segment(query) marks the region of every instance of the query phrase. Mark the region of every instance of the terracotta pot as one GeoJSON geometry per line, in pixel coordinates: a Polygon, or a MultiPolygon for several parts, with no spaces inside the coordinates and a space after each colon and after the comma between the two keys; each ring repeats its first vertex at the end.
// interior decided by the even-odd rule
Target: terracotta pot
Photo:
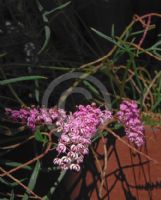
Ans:
{"type": "MultiPolygon", "coordinates": [[[[89,155],[86,159],[84,165],[85,165],[80,173],[76,173],[70,172],[66,176],[64,184],[66,190],[70,195],[70,199],[74,200],[78,199],[83,200],[90,199],[95,200],[99,199],[120,200],[128,199],[126,200],[161,200],[161,165],[155,163],[138,154],[131,150],[120,141],[110,136],[106,139],[107,149],[107,167],[105,171],[104,178],[103,186],[101,190],[101,186],[100,169],[97,161],[95,160],[93,155],[89,155]]],[[[146,127],[145,136],[146,134],[146,142],[145,146],[140,150],[157,160],[161,162],[161,129],[146,127]]],[[[102,168],[104,167],[104,149],[103,144],[101,139],[98,144],[95,148],[97,153],[97,157],[102,168]]],[[[125,136],[123,139],[127,141],[125,136]]]]}

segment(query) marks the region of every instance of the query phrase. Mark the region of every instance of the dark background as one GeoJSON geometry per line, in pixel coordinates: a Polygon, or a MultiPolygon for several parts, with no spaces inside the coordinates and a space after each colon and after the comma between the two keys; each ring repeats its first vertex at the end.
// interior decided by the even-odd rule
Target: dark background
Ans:
{"type": "MultiPolygon", "coordinates": [[[[72,3],[62,10],[53,13],[49,18],[48,26],[50,27],[51,33],[49,44],[41,56],[36,55],[43,43],[44,39],[44,23],[41,15],[44,11],[50,11],[56,8],[62,1],[41,0],[40,2],[44,9],[41,14],[37,6],[34,0],[30,1],[20,1],[6,0],[4,1],[0,0],[0,29],[2,30],[0,34],[0,52],[7,52],[7,55],[3,61],[3,63],[8,63],[25,62],[25,58],[24,45],[29,42],[34,43],[35,47],[33,51],[33,58],[29,60],[31,63],[35,62],[37,63],[77,66],[104,55],[111,48],[111,44],[93,33],[90,28],[92,27],[110,36],[112,25],[114,25],[115,35],[120,35],[125,28],[132,19],[134,14],[142,15],[151,12],[160,12],[161,8],[161,1],[159,0],[148,1],[144,0],[98,0],[71,0],[72,3]],[[9,31],[5,21],[9,21],[15,28],[17,32],[13,30],[9,31]]],[[[157,28],[149,34],[146,43],[150,44],[155,41],[161,27],[161,23],[158,18],[153,17],[153,23],[156,24],[157,28]]]]}

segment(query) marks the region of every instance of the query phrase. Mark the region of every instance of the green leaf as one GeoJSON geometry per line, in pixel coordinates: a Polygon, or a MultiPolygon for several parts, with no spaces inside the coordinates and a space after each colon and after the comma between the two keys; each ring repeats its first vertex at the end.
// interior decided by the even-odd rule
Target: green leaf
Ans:
{"type": "Polygon", "coordinates": [[[40,54],[44,51],[48,44],[50,39],[51,33],[50,27],[46,25],[44,26],[45,36],[45,40],[41,48],[38,53],[39,54],[40,54]]]}
{"type": "Polygon", "coordinates": [[[40,142],[43,142],[43,136],[38,128],[35,133],[35,139],[40,142]]]}
{"type": "MultiPolygon", "coordinates": [[[[62,9],[71,3],[72,2],[68,2],[64,4],[59,6],[56,8],[50,11],[46,11],[42,14],[42,18],[44,22],[45,26],[44,25],[45,38],[44,42],[41,48],[38,53],[39,56],[43,51],[44,51],[48,44],[50,40],[51,34],[51,30],[49,24],[48,15],[49,15],[57,11],[57,10],[61,10],[62,9]]],[[[38,0],[35,2],[37,2],[38,8],[40,11],[41,13],[44,9],[43,7],[38,0]]]]}
{"type": "MultiPolygon", "coordinates": [[[[13,167],[17,167],[23,163],[14,162],[8,161],[2,161],[1,159],[0,164],[3,164],[7,166],[13,167]]],[[[24,166],[26,167],[23,167],[23,169],[30,170],[32,170],[32,167],[28,166],[24,166]]]]}
{"type": "MultiPolygon", "coordinates": [[[[10,183],[12,182],[10,182],[5,180],[4,178],[0,177],[0,182],[3,184],[8,186],[12,188],[20,184],[17,183],[15,182],[10,183]]],[[[28,179],[26,178],[22,179],[21,178],[20,182],[23,182],[28,179]]]]}
{"type": "Polygon", "coordinates": [[[94,91],[92,92],[98,95],[99,95],[99,93],[97,89],[89,82],[85,80],[82,82],[87,86],[88,86],[91,91],[94,91]]]}
{"type": "Polygon", "coordinates": [[[72,2],[70,1],[68,2],[67,2],[61,5],[50,11],[47,11],[43,14],[48,15],[49,15],[55,12],[64,8],[70,4],[72,2]]]}
{"type": "MultiPolygon", "coordinates": [[[[116,40],[112,38],[97,30],[93,28],[91,28],[96,34],[105,39],[119,47],[121,49],[125,50],[124,46],[119,43],[123,42],[121,40],[117,41],[116,40]]],[[[118,37],[117,39],[119,39],[118,37]]]]}
{"type": "Polygon", "coordinates": [[[112,38],[116,37],[115,36],[115,29],[113,28],[115,28],[114,25],[115,24],[112,24],[111,35],[112,38]]]}
{"type": "Polygon", "coordinates": [[[46,143],[48,140],[46,136],[42,134],[39,128],[38,127],[35,133],[35,139],[40,142],[46,143]]]}
{"type": "Polygon", "coordinates": [[[151,116],[143,115],[142,119],[144,123],[145,124],[151,126],[161,126],[161,122],[159,121],[155,121],[151,116]]]}
{"type": "Polygon", "coordinates": [[[9,185],[10,183],[2,178],[3,177],[0,177],[0,181],[2,184],[9,185]]]}
{"type": "Polygon", "coordinates": [[[93,30],[96,34],[105,39],[115,44],[117,44],[115,40],[101,32],[93,28],[90,29],[93,30]]]}
{"type": "Polygon", "coordinates": [[[14,200],[14,195],[15,197],[14,193],[14,190],[12,190],[11,193],[10,200],[14,200]]]}
{"type": "Polygon", "coordinates": [[[37,102],[41,101],[40,100],[40,94],[39,85],[39,81],[37,80],[35,80],[35,97],[37,102]]]}
{"type": "Polygon", "coordinates": [[[44,195],[43,200],[49,200],[49,199],[46,195],[45,197],[44,195]]]}
{"type": "Polygon", "coordinates": [[[58,185],[60,184],[64,177],[67,171],[65,169],[63,172],[62,170],[57,180],[54,184],[50,189],[48,193],[48,194],[43,197],[43,200],[47,200],[52,199],[52,195],[53,195],[58,185]]]}
{"type": "Polygon", "coordinates": [[[46,79],[46,77],[40,76],[23,76],[21,77],[8,79],[0,81],[0,85],[5,85],[9,84],[23,81],[27,81],[41,79],[46,79]]]}
{"type": "Polygon", "coordinates": [[[116,123],[114,126],[115,131],[116,130],[121,128],[123,126],[119,123],[116,123]]]}
{"type": "Polygon", "coordinates": [[[103,136],[107,136],[108,135],[107,131],[103,131],[105,132],[98,132],[92,139],[92,143],[99,139],[99,138],[103,136]]]}
{"type": "Polygon", "coordinates": [[[0,58],[6,56],[8,54],[6,53],[2,53],[1,55],[0,53],[0,58]]]}
{"type": "MultiPolygon", "coordinates": [[[[31,191],[32,190],[35,188],[36,183],[40,170],[41,164],[39,160],[38,160],[35,165],[34,169],[29,182],[28,187],[31,191]]],[[[30,197],[28,197],[28,193],[25,193],[23,199],[21,200],[26,200],[30,197]]]]}

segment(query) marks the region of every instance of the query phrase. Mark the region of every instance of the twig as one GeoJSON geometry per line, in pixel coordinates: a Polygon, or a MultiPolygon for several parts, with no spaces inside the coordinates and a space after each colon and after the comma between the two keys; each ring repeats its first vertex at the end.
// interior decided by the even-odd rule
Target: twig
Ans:
{"type": "Polygon", "coordinates": [[[37,156],[31,160],[30,160],[23,164],[17,167],[12,169],[6,173],[0,174],[0,177],[6,176],[8,174],[12,173],[25,167],[26,166],[27,166],[33,163],[38,160],[39,160],[45,156],[49,151],[51,147],[52,143],[52,138],[51,137],[52,131],[49,133],[42,133],[48,136],[49,140],[48,145],[45,151],[41,154],[37,156]]]}
{"type": "MultiPolygon", "coordinates": [[[[109,53],[108,53],[104,56],[96,60],[89,63],[85,64],[81,66],[80,67],[80,68],[84,68],[90,66],[95,65],[106,60],[108,58],[114,53],[118,46],[116,45],[114,45],[114,46],[109,53]]],[[[132,26],[134,25],[135,21],[133,20],[126,28],[122,34],[121,33],[120,39],[124,39],[123,38],[132,26]]]]}
{"type": "Polygon", "coordinates": [[[129,144],[119,136],[115,133],[109,128],[105,127],[107,128],[103,128],[107,131],[120,141],[131,149],[136,152],[142,156],[146,158],[150,161],[154,162],[156,164],[161,165],[161,162],[160,162],[155,159],[154,159],[146,154],[136,149],[136,148],[129,144]]]}
{"type": "Polygon", "coordinates": [[[31,190],[25,185],[22,183],[16,178],[10,174],[5,170],[1,167],[0,166],[0,170],[10,178],[17,183],[27,191],[33,195],[35,198],[36,196],[36,199],[42,200],[42,198],[40,197],[31,190]]]}
{"type": "Polygon", "coordinates": [[[6,150],[7,149],[14,149],[20,146],[34,138],[34,135],[31,136],[24,141],[16,144],[3,147],[0,147],[0,149],[6,150]]]}
{"type": "MultiPolygon", "coordinates": [[[[5,193],[7,194],[0,192],[0,194],[4,196],[8,196],[11,197],[13,195],[10,193],[5,193]]],[[[21,198],[25,195],[21,194],[14,194],[15,197],[19,197],[21,198]]],[[[28,197],[31,199],[37,199],[37,197],[33,196],[28,197]]]]}
{"type": "Polygon", "coordinates": [[[135,14],[133,18],[135,21],[139,21],[143,26],[144,27],[146,27],[146,24],[144,20],[139,16],[135,14]]]}
{"type": "Polygon", "coordinates": [[[96,164],[97,164],[101,175],[102,177],[103,172],[100,161],[99,161],[95,152],[92,146],[90,147],[93,154],[96,160],[96,164]]]}
{"type": "Polygon", "coordinates": [[[107,150],[106,143],[103,136],[102,137],[103,144],[104,150],[104,166],[101,178],[102,178],[102,179],[99,191],[99,197],[102,198],[102,191],[105,180],[107,169],[107,158],[108,160],[107,150]]]}
{"type": "Polygon", "coordinates": [[[155,82],[159,77],[161,74],[161,72],[159,72],[154,78],[151,82],[148,88],[147,89],[147,90],[144,95],[143,98],[143,102],[142,100],[144,106],[145,103],[145,100],[147,96],[150,91],[151,87],[153,86],[155,82]]]}
{"type": "Polygon", "coordinates": [[[151,21],[151,16],[148,16],[148,20],[146,25],[144,25],[145,27],[144,26],[145,29],[142,37],[138,45],[140,48],[142,44],[143,43],[147,34],[151,21]]]}
{"type": "MultiPolygon", "coordinates": [[[[161,14],[157,13],[151,13],[144,15],[140,17],[138,15],[134,15],[132,22],[127,26],[125,30],[121,35],[119,38],[121,41],[123,38],[129,30],[135,23],[139,21],[140,22],[144,25],[145,25],[144,21],[142,20],[148,17],[150,17],[150,18],[154,16],[159,17],[161,17],[161,14]]],[[[90,66],[95,65],[106,60],[108,58],[114,53],[118,46],[116,45],[114,45],[114,46],[109,53],[108,53],[104,56],[94,61],[81,65],[80,68],[84,68],[90,66]]],[[[139,45],[135,45],[135,47],[139,48],[138,49],[143,51],[143,49],[145,53],[155,58],[160,61],[161,61],[161,59],[160,59],[156,56],[155,56],[149,52],[148,52],[140,47],[139,45]]]]}
{"type": "Polygon", "coordinates": [[[140,17],[140,19],[142,19],[146,18],[150,16],[152,17],[153,16],[160,17],[161,19],[161,14],[157,13],[149,13],[147,14],[146,14],[140,17]]]}

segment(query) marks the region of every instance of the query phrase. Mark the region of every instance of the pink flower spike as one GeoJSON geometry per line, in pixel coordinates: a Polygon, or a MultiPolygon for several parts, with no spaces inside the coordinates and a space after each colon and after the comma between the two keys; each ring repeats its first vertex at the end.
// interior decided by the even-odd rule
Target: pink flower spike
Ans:
{"type": "Polygon", "coordinates": [[[131,100],[125,100],[121,103],[120,108],[120,109],[117,113],[118,121],[124,125],[126,134],[129,140],[139,147],[143,145],[144,143],[144,127],[142,121],[141,123],[140,111],[138,108],[137,104],[135,101],[131,100]]]}
{"type": "MultiPolygon", "coordinates": [[[[81,105],[77,106],[77,110],[73,113],[67,116],[66,120],[63,125],[62,130],[62,134],[59,140],[57,150],[59,154],[60,155],[58,156],[63,158],[65,153],[65,156],[71,159],[71,163],[68,167],[68,169],[78,171],[80,170],[80,166],[79,164],[83,162],[84,156],[89,153],[89,152],[88,148],[91,143],[91,138],[96,134],[98,126],[106,121],[111,119],[112,117],[112,113],[108,110],[104,110],[103,112],[100,108],[96,107],[97,106],[93,104],[85,106],[81,105]],[[66,151],[61,150],[66,147],[66,151]],[[64,145],[63,147],[62,149],[62,145],[64,145]]],[[[62,166],[58,164],[60,167],[62,166]]],[[[66,164],[65,162],[62,163],[66,164]]]]}

